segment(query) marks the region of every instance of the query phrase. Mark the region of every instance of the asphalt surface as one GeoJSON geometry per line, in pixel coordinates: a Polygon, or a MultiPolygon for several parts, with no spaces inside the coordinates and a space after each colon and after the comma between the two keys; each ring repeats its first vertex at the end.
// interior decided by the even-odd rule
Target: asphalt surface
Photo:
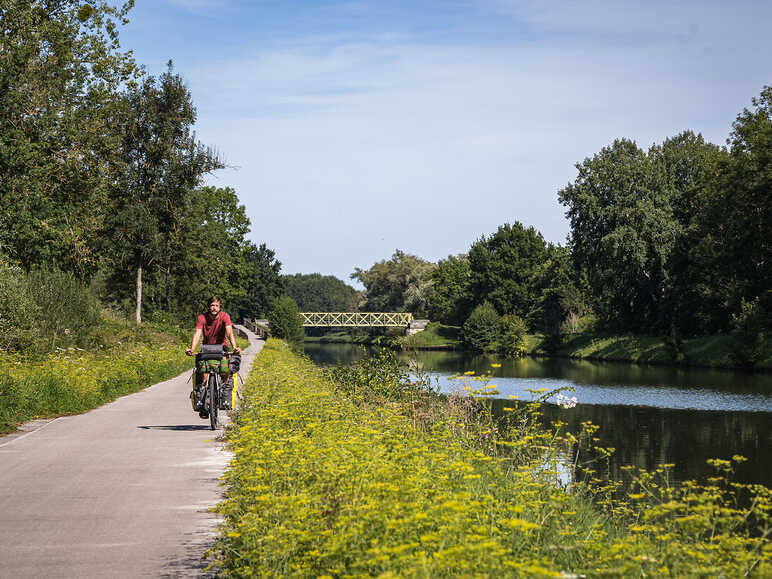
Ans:
{"type": "MultiPolygon", "coordinates": [[[[0,439],[0,577],[24,578],[29,577],[181,577],[200,576],[207,563],[202,557],[213,541],[217,518],[209,509],[223,497],[219,480],[230,458],[220,439],[221,431],[210,431],[208,420],[201,420],[189,405],[190,372],[80,415],[27,424],[22,432],[0,439]]],[[[264,343],[250,334],[251,347],[242,356],[241,376],[246,377],[253,359],[264,343]]]]}

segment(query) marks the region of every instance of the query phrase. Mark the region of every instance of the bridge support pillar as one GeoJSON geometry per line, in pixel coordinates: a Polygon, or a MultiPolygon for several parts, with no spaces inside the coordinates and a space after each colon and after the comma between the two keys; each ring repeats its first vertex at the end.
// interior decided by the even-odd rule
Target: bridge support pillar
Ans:
{"type": "Polygon", "coordinates": [[[414,335],[419,332],[424,331],[430,320],[426,319],[422,319],[418,320],[412,320],[408,326],[406,330],[406,336],[414,335]]]}

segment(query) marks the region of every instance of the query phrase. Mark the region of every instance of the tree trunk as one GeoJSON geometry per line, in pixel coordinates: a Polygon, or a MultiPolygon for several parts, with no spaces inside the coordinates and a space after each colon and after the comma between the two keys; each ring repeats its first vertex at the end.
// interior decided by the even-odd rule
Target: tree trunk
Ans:
{"type": "Polygon", "coordinates": [[[136,321],[137,325],[141,324],[141,314],[142,292],[142,266],[140,265],[137,270],[136,291],[136,321]]]}

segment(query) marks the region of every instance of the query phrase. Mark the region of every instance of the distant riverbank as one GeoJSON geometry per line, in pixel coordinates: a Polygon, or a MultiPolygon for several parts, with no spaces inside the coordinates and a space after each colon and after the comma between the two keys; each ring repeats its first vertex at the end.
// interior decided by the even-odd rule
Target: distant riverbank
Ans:
{"type": "MultiPolygon", "coordinates": [[[[526,338],[526,349],[529,355],[543,357],[561,357],[605,361],[617,361],[646,364],[726,368],[738,368],[732,356],[733,340],[731,336],[725,335],[709,336],[685,339],[676,347],[666,337],[648,336],[612,336],[584,333],[563,336],[563,342],[557,348],[548,349],[546,336],[530,333],[526,338]]],[[[464,350],[459,327],[432,323],[425,330],[407,338],[395,335],[371,336],[366,334],[356,335],[344,331],[332,332],[320,337],[307,337],[306,342],[319,343],[377,345],[409,349],[434,350],[464,350]]],[[[761,357],[754,367],[753,371],[772,372],[772,341],[768,338],[765,342],[761,357]]]]}
{"type": "MultiPolygon", "coordinates": [[[[732,337],[727,335],[707,336],[687,339],[683,339],[677,348],[665,337],[645,336],[603,336],[588,334],[577,334],[564,337],[564,343],[553,352],[548,352],[544,346],[545,342],[544,336],[529,336],[536,344],[528,349],[531,355],[544,356],[557,356],[592,360],[633,362],[637,363],[682,366],[693,366],[723,368],[739,368],[732,355],[734,342],[732,337]]],[[[772,371],[772,340],[766,339],[761,359],[754,365],[753,370],[767,372],[772,371]]]]}

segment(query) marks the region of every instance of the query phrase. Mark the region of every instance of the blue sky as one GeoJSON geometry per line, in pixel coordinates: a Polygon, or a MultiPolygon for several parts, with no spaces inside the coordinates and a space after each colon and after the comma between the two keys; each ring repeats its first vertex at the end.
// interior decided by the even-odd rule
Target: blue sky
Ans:
{"type": "Polygon", "coordinates": [[[188,85],[198,110],[197,137],[217,149],[230,166],[207,179],[210,184],[234,187],[252,222],[251,239],[275,249],[286,273],[324,273],[346,280],[356,267],[368,268],[398,248],[433,261],[466,251],[477,238],[515,220],[536,227],[548,241],[564,243],[569,228],[556,192],[576,176],[574,165],[622,136],[646,148],[689,128],[722,145],[736,116],[772,79],[772,1],[518,1],[514,0],[356,1],[136,0],[130,24],[121,31],[121,41],[153,75],[162,71],[170,57],[188,85]]]}

